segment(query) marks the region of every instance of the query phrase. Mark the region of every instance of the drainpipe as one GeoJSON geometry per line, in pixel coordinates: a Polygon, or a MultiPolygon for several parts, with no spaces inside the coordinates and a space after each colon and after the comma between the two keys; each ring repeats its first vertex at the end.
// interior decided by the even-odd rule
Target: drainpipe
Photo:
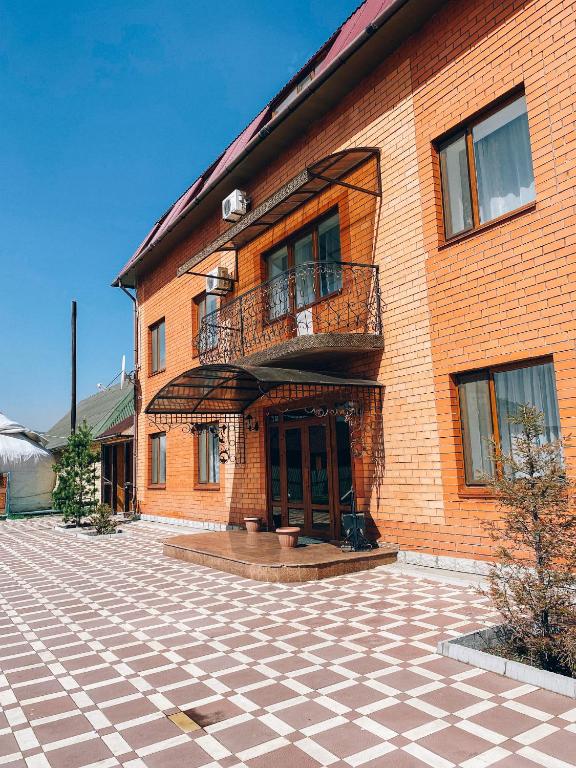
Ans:
{"type": "Polygon", "coordinates": [[[134,295],[119,281],[119,287],[133,302],[134,358],[134,434],[132,464],[132,502],[133,512],[136,512],[137,498],[137,470],[138,448],[138,414],[137,409],[139,385],[139,327],[139,318],[136,286],[134,295]]]}

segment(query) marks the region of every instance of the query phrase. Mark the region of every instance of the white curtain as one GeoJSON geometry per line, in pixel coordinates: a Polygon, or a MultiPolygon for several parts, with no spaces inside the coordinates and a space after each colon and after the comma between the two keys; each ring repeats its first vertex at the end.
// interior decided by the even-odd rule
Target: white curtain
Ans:
{"type": "Polygon", "coordinates": [[[217,430],[219,428],[215,427],[213,433],[210,429],[208,439],[210,440],[209,453],[209,483],[218,483],[219,481],[220,462],[219,457],[219,442],[217,430]]]}
{"type": "Polygon", "coordinates": [[[551,442],[560,438],[560,425],[553,366],[551,362],[508,371],[495,372],[494,377],[500,438],[502,451],[506,454],[513,454],[514,439],[521,431],[521,427],[510,423],[509,418],[517,414],[520,405],[528,404],[536,408],[544,414],[545,432],[542,438],[542,442],[551,442]]]}
{"type": "Polygon", "coordinates": [[[471,228],[473,224],[473,220],[468,161],[465,136],[460,136],[441,149],[440,154],[443,201],[446,231],[446,236],[451,237],[471,228]]]}
{"type": "Polygon", "coordinates": [[[218,343],[218,326],[220,323],[219,313],[217,313],[218,305],[218,297],[212,294],[207,294],[199,306],[199,328],[202,329],[202,322],[207,318],[204,328],[204,332],[200,337],[200,351],[205,352],[215,348],[218,343]]]}
{"type": "Polygon", "coordinates": [[[288,252],[286,247],[284,247],[274,253],[270,254],[267,260],[268,276],[269,281],[268,286],[268,304],[269,318],[273,319],[281,317],[288,312],[288,306],[289,296],[287,286],[287,280],[284,274],[287,270],[288,266],[288,252]]]}
{"type": "Polygon", "coordinates": [[[219,456],[218,426],[204,428],[198,435],[199,443],[199,481],[202,483],[219,483],[219,478],[220,465],[219,456]]]}
{"type": "Polygon", "coordinates": [[[315,301],[315,274],[313,244],[312,235],[309,235],[295,242],[294,249],[295,274],[296,290],[296,304],[297,308],[305,306],[315,301]]]}
{"type": "Polygon", "coordinates": [[[535,197],[535,189],[525,97],[521,97],[476,125],[473,130],[473,137],[477,182],[480,222],[484,223],[533,201],[535,197]]]}
{"type": "Polygon", "coordinates": [[[461,378],[459,387],[460,395],[460,405],[462,418],[466,481],[468,485],[483,484],[486,476],[491,477],[493,473],[492,448],[492,440],[493,436],[490,399],[489,382],[486,374],[470,374],[461,378]]]}
{"type": "Polygon", "coordinates": [[[341,255],[340,246],[340,232],[338,215],[336,214],[320,224],[318,228],[318,244],[320,268],[320,285],[321,295],[324,296],[340,289],[342,285],[342,268],[340,264],[341,255]]]}

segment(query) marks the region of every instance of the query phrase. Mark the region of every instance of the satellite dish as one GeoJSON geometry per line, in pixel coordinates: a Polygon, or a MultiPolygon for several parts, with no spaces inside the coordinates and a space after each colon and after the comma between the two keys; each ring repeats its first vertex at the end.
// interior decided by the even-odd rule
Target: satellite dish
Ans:
{"type": "Polygon", "coordinates": [[[125,355],[123,355],[122,357],[121,372],[120,387],[121,391],[123,389],[126,377],[126,362],[125,355]]]}

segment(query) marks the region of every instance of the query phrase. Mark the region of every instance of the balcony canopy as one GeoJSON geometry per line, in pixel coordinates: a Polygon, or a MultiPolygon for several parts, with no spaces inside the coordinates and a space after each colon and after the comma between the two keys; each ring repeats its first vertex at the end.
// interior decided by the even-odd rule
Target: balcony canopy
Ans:
{"type": "Polygon", "coordinates": [[[381,195],[379,169],[376,170],[374,188],[361,187],[344,181],[347,176],[364,163],[371,159],[379,161],[379,149],[370,147],[360,147],[341,151],[328,156],[307,167],[257,207],[245,215],[236,223],[197,253],[178,269],[178,276],[188,273],[210,255],[221,250],[236,250],[244,246],[306,202],[332,184],[338,184],[377,197],[381,195]]]}
{"type": "Polygon", "coordinates": [[[190,370],[178,376],[162,388],[144,410],[150,417],[166,415],[189,416],[241,414],[259,398],[281,387],[289,387],[289,397],[295,399],[328,392],[341,393],[346,397],[357,391],[359,395],[368,388],[373,391],[382,389],[377,381],[360,379],[346,379],[318,372],[267,367],[225,364],[208,364],[190,370]]]}

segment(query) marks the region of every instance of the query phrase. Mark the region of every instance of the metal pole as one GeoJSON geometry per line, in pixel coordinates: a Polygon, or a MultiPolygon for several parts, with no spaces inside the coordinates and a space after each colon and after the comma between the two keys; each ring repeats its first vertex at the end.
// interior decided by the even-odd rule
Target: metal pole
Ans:
{"type": "Polygon", "coordinates": [[[137,286],[135,286],[135,293],[134,295],[119,282],[119,287],[133,301],[134,339],[134,378],[133,382],[134,388],[134,434],[132,456],[132,491],[131,495],[132,511],[136,512],[137,502],[137,481],[138,435],[139,377],[139,317],[137,297],[137,286]]]}
{"type": "Polygon", "coordinates": [[[76,428],[76,378],[77,374],[76,353],[76,344],[77,314],[77,304],[75,300],[72,301],[71,318],[71,432],[75,434],[76,428]]]}

